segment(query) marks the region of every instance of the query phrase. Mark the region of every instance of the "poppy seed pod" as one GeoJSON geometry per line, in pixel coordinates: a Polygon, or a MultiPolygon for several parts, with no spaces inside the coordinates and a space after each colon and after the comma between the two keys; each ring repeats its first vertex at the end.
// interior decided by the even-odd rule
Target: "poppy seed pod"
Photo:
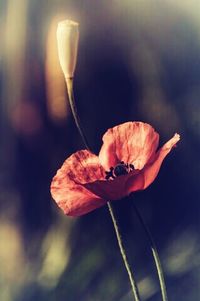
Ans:
{"type": "Polygon", "coordinates": [[[73,21],[69,20],[65,20],[58,23],[57,32],[58,54],[61,67],[63,72],[66,79],[73,78],[76,65],[79,34],[79,24],[73,21]]]}

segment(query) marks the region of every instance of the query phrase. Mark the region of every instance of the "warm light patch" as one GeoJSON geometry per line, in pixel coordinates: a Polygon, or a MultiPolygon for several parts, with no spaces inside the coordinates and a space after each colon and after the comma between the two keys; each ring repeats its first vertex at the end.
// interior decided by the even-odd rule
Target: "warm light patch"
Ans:
{"type": "Polygon", "coordinates": [[[72,220],[64,220],[60,219],[59,223],[55,226],[47,233],[46,237],[43,242],[42,251],[44,256],[44,260],[39,274],[38,279],[39,284],[47,288],[51,288],[57,285],[58,282],[68,263],[70,254],[70,247],[68,241],[70,231],[73,224],[72,220]]]}
{"type": "Polygon", "coordinates": [[[42,120],[38,107],[34,104],[30,102],[22,102],[20,103],[14,107],[10,115],[11,120],[14,130],[24,136],[29,136],[33,135],[37,133],[41,130],[42,126],[42,120]]]}
{"type": "Polygon", "coordinates": [[[19,284],[23,282],[25,277],[26,269],[26,262],[24,252],[22,245],[22,239],[18,227],[14,223],[3,221],[5,220],[0,220],[0,260],[1,264],[0,275],[1,282],[8,286],[12,287],[16,282],[19,284]]]}

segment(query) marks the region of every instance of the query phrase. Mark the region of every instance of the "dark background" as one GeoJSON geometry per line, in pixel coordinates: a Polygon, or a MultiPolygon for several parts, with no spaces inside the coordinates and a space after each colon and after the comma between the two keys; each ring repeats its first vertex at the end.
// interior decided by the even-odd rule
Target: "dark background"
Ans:
{"type": "Polygon", "coordinates": [[[159,132],[161,144],[171,138],[175,132],[181,133],[181,141],[166,159],[156,180],[147,190],[135,193],[131,200],[126,199],[113,203],[127,251],[143,300],[161,300],[156,273],[148,243],[134,211],[133,202],[137,205],[147,223],[156,242],[163,265],[170,301],[196,301],[200,300],[199,184],[200,86],[200,36],[199,1],[160,1],[152,0],[96,1],[92,0],[80,1],[0,0],[0,7],[0,99],[0,297],[1,301],[79,301],[125,301],[132,300],[128,278],[121,259],[107,206],[79,218],[65,217],[51,198],[49,189],[52,178],[65,159],[72,153],[84,147],[75,125],[68,105],[65,85],[58,61],[55,37],[57,22],[66,18],[80,22],[80,40],[74,86],[77,105],[85,131],[95,154],[100,150],[103,133],[110,127],[127,121],[138,120],[150,123],[159,132]]]}

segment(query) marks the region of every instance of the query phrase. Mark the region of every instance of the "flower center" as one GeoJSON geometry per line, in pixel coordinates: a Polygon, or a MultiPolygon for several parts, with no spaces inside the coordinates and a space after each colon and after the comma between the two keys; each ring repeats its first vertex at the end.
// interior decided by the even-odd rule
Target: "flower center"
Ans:
{"type": "Polygon", "coordinates": [[[134,170],[134,166],[131,164],[126,163],[128,164],[126,164],[122,161],[114,167],[111,167],[110,170],[105,172],[106,174],[105,179],[108,180],[111,178],[113,179],[119,176],[127,174],[133,170],[134,170]]]}

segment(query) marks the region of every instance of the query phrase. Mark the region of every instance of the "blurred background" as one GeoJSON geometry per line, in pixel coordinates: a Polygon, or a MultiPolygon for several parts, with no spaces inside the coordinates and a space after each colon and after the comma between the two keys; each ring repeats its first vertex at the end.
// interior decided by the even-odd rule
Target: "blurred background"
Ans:
{"type": "Polygon", "coordinates": [[[78,110],[86,133],[94,152],[98,153],[101,146],[103,133],[110,127],[131,120],[140,120],[152,124],[160,135],[161,145],[177,132],[181,134],[181,141],[165,161],[157,178],[147,190],[135,194],[129,199],[125,199],[113,204],[131,264],[134,269],[142,300],[155,301],[161,300],[155,268],[147,240],[134,211],[133,202],[139,209],[147,223],[156,242],[164,269],[169,297],[169,301],[200,301],[200,239],[199,235],[200,199],[199,191],[200,161],[199,157],[200,141],[200,4],[199,0],[124,0],[98,1],[90,0],[62,1],[0,0],[0,208],[0,301],[79,301],[126,301],[133,300],[127,275],[121,259],[108,210],[104,207],[79,218],[66,217],[51,199],[49,187],[53,176],[66,158],[74,152],[84,147],[74,123],[68,103],[64,80],[58,61],[55,33],[58,21],[68,18],[80,22],[80,41],[74,87],[78,110]]]}

